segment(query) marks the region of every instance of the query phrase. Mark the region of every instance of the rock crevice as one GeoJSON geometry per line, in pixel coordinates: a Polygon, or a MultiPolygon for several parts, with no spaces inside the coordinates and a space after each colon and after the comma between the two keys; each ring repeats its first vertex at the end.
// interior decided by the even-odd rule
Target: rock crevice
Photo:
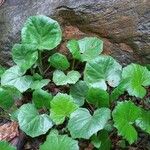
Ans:
{"type": "Polygon", "coordinates": [[[133,62],[144,63],[150,63],[150,10],[150,0],[126,0],[128,1],[120,0],[39,0],[41,1],[33,0],[6,0],[5,4],[0,7],[0,30],[1,34],[0,39],[0,64],[3,65],[8,66],[12,65],[10,51],[14,43],[19,42],[20,40],[20,31],[24,22],[28,17],[32,15],[43,14],[54,18],[60,22],[62,26],[62,28],[66,26],[71,26],[80,30],[84,35],[88,36],[95,35],[104,39],[105,45],[105,50],[106,54],[109,50],[109,54],[117,58],[120,62],[124,64],[133,62]]]}

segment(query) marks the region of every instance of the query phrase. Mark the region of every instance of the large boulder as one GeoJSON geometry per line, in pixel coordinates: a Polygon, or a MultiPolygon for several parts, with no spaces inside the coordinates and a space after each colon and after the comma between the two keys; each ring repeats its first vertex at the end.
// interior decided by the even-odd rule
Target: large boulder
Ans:
{"type": "Polygon", "coordinates": [[[69,25],[69,32],[66,32],[70,35],[69,38],[78,38],[82,37],[86,35],[92,35],[102,37],[104,41],[104,53],[111,55],[117,58],[119,62],[125,65],[132,62],[143,63],[150,63],[150,10],[150,0],[85,0],[20,0],[7,0],[0,8],[0,34],[1,32],[0,41],[0,64],[5,65],[11,65],[11,58],[10,51],[14,43],[19,42],[20,40],[20,31],[24,22],[29,16],[39,14],[43,14],[54,18],[60,22],[63,28],[65,33],[69,25]],[[75,34],[79,33],[79,35],[74,36],[74,32],[75,34]]]}
{"type": "Polygon", "coordinates": [[[0,63],[1,65],[10,66],[12,65],[12,59],[10,53],[11,50],[14,43],[19,42],[20,42],[20,31],[24,23],[28,17],[34,15],[41,14],[49,16],[54,16],[56,8],[60,6],[63,6],[63,0],[61,3],[61,0],[5,0],[5,3],[1,6],[0,7],[0,63]]]}

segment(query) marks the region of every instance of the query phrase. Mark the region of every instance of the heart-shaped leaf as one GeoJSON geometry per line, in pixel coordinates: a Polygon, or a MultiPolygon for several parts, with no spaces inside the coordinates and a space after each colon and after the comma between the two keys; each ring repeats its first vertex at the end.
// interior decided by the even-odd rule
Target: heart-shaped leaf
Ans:
{"type": "Polygon", "coordinates": [[[50,66],[51,65],[55,68],[57,69],[64,70],[68,69],[70,65],[65,55],[63,55],[59,53],[57,53],[53,54],[52,56],[50,56],[48,61],[50,62],[50,66]]]}
{"type": "Polygon", "coordinates": [[[8,143],[9,142],[4,141],[0,141],[0,150],[16,150],[16,148],[8,143]]]}
{"type": "Polygon", "coordinates": [[[25,73],[25,71],[21,70],[18,66],[14,66],[12,67],[5,71],[6,72],[2,75],[1,79],[1,83],[4,87],[6,85],[13,86],[19,90],[20,92],[24,92],[28,89],[29,89],[32,82],[33,82],[32,77],[28,75],[24,75],[25,73]]]}
{"type": "Polygon", "coordinates": [[[52,121],[51,121],[49,116],[46,114],[39,115],[38,111],[36,109],[33,104],[25,104],[21,106],[17,115],[20,128],[22,130],[28,135],[32,137],[36,137],[40,135],[45,134],[53,125],[52,121]]]}
{"type": "Polygon", "coordinates": [[[103,108],[97,109],[94,113],[92,117],[91,115],[87,109],[83,108],[80,108],[71,114],[70,119],[68,124],[68,128],[70,132],[72,137],[75,138],[81,138],[88,139],[94,134],[98,132],[98,131],[103,129],[110,118],[110,110],[107,108],[103,108]]]}
{"type": "Polygon", "coordinates": [[[98,88],[90,88],[88,91],[87,96],[86,97],[88,102],[95,105],[97,107],[109,107],[109,96],[108,92],[98,88]]]}
{"type": "Polygon", "coordinates": [[[105,90],[107,89],[106,80],[111,87],[116,87],[119,83],[121,78],[121,74],[122,68],[120,64],[118,63],[110,56],[109,56],[102,55],[98,57],[87,63],[85,68],[84,75],[84,79],[89,86],[94,87],[100,88],[104,90],[105,90]]]}
{"type": "Polygon", "coordinates": [[[32,99],[36,107],[36,108],[40,109],[41,108],[45,108],[49,109],[50,107],[50,101],[52,100],[52,96],[50,92],[49,94],[48,92],[41,89],[38,89],[34,91],[33,94],[32,99]]]}
{"type": "Polygon", "coordinates": [[[24,26],[21,33],[23,43],[29,44],[32,45],[36,45],[37,49],[42,50],[47,49],[45,50],[50,50],[54,48],[59,44],[60,44],[62,34],[61,31],[59,24],[54,20],[48,17],[41,15],[37,15],[39,16],[33,16],[29,17],[24,26]]]}
{"type": "Polygon", "coordinates": [[[141,129],[150,134],[150,111],[147,111],[143,109],[141,109],[141,113],[140,117],[136,120],[136,125],[140,127],[141,129]]]}
{"type": "Polygon", "coordinates": [[[51,131],[49,135],[47,137],[46,141],[40,146],[40,150],[79,150],[78,142],[69,137],[67,136],[69,135],[60,135],[59,136],[58,131],[51,131]]]}
{"type": "Polygon", "coordinates": [[[63,74],[65,73],[59,70],[55,70],[57,71],[54,71],[53,76],[53,82],[57,85],[61,85],[74,84],[78,81],[81,76],[79,72],[77,71],[71,70],[73,71],[68,72],[67,75],[63,74]]]}
{"type": "Polygon", "coordinates": [[[125,101],[123,102],[118,102],[118,103],[114,110],[112,114],[113,115],[114,125],[118,130],[118,134],[121,135],[131,144],[137,140],[137,132],[133,126],[132,124],[136,121],[135,120],[139,118],[140,114],[140,109],[130,101],[125,101]]]}
{"type": "Polygon", "coordinates": [[[150,86],[150,71],[145,67],[141,66],[137,64],[131,64],[126,67],[124,68],[123,69],[122,75],[123,79],[128,79],[129,81],[129,83],[126,89],[131,96],[135,96],[141,98],[142,98],[146,95],[146,91],[144,87],[145,86],[150,86]]]}
{"type": "Polygon", "coordinates": [[[78,40],[70,40],[67,45],[68,48],[71,53],[72,53],[73,57],[73,58],[78,59],[82,61],[89,61],[94,58],[96,57],[102,52],[103,48],[103,41],[102,41],[99,39],[95,37],[87,37],[82,39],[77,41],[78,40]]]}
{"type": "Polygon", "coordinates": [[[53,121],[57,124],[62,124],[65,120],[65,118],[70,116],[71,113],[75,111],[78,107],[74,102],[72,97],[70,95],[58,93],[53,99],[51,102],[50,116],[53,121]]]}
{"type": "Polygon", "coordinates": [[[4,87],[0,87],[0,107],[4,109],[8,109],[14,104],[15,100],[21,98],[21,94],[16,88],[8,86],[4,87]]]}
{"type": "Polygon", "coordinates": [[[24,44],[15,44],[12,50],[12,54],[14,62],[18,65],[21,69],[26,70],[30,68],[31,68],[32,65],[35,64],[36,60],[37,62],[38,56],[38,51],[36,51],[36,47],[32,45],[24,44]]]}
{"type": "Polygon", "coordinates": [[[82,106],[84,103],[84,101],[88,91],[88,87],[84,81],[80,81],[70,87],[70,94],[73,98],[75,103],[79,105],[80,106],[82,106]]]}

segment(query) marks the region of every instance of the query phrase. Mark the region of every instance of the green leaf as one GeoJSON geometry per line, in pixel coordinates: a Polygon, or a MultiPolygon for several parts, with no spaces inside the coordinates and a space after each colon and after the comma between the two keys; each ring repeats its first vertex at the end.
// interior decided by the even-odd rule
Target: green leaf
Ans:
{"type": "Polygon", "coordinates": [[[40,74],[36,73],[34,74],[33,75],[33,79],[36,80],[42,80],[43,78],[40,74]]]}
{"type": "Polygon", "coordinates": [[[147,64],[146,66],[149,71],[150,71],[150,64],[147,64]]]}
{"type": "Polygon", "coordinates": [[[94,87],[100,88],[104,90],[108,89],[107,88],[107,86],[106,82],[112,87],[116,87],[119,83],[120,81],[122,68],[120,64],[118,63],[110,56],[108,56],[102,55],[98,57],[87,63],[85,68],[84,75],[84,79],[89,86],[94,87]]]}
{"type": "Polygon", "coordinates": [[[118,86],[111,92],[110,99],[112,101],[117,100],[119,97],[120,96],[123,94],[125,93],[123,92],[125,92],[128,85],[129,80],[127,79],[123,79],[125,80],[122,80],[118,86]]]}
{"type": "Polygon", "coordinates": [[[9,87],[5,86],[7,87],[0,87],[0,107],[7,110],[14,104],[15,100],[21,98],[21,94],[16,88],[8,86],[9,87]]]}
{"type": "Polygon", "coordinates": [[[65,55],[63,55],[59,53],[57,53],[53,54],[53,55],[49,57],[48,61],[50,62],[50,66],[51,65],[55,68],[57,69],[64,70],[68,69],[70,65],[65,55]]]}
{"type": "Polygon", "coordinates": [[[70,114],[75,111],[78,107],[74,102],[72,97],[71,96],[66,94],[58,93],[53,99],[51,102],[50,116],[53,121],[57,124],[62,124],[65,120],[66,117],[70,117],[70,114]]]}
{"type": "Polygon", "coordinates": [[[45,50],[50,50],[54,48],[59,44],[60,44],[62,35],[60,27],[58,23],[54,20],[48,17],[41,15],[37,15],[39,16],[32,16],[28,18],[22,30],[21,34],[23,43],[34,45],[38,46],[37,47],[37,49],[42,50],[47,49],[45,50]]]}
{"type": "Polygon", "coordinates": [[[94,134],[98,132],[98,131],[103,129],[110,118],[110,110],[107,108],[103,108],[97,109],[94,113],[92,117],[91,115],[87,109],[83,108],[80,108],[71,114],[70,119],[68,124],[68,128],[72,137],[75,138],[81,138],[88,139],[94,134]]]}
{"type": "Polygon", "coordinates": [[[38,108],[39,109],[44,107],[45,108],[49,109],[50,107],[50,101],[52,100],[52,96],[50,92],[49,94],[48,92],[41,89],[38,89],[34,91],[33,94],[32,99],[37,109],[38,108]]]}
{"type": "Polygon", "coordinates": [[[111,140],[110,140],[108,132],[106,130],[102,130],[97,134],[99,135],[93,135],[91,138],[91,142],[94,146],[95,147],[100,150],[110,150],[111,148],[111,140]]]}
{"type": "Polygon", "coordinates": [[[84,102],[88,89],[88,87],[84,81],[80,81],[70,87],[70,94],[73,98],[75,103],[79,105],[80,106],[81,106],[85,103],[84,102]]]}
{"type": "MultiPolygon", "coordinates": [[[[101,143],[101,142],[96,134],[94,134],[91,138],[91,142],[94,147],[98,149],[99,147],[100,149],[101,143]]],[[[103,130],[102,129],[102,131],[103,131],[103,130]]]]}
{"type": "Polygon", "coordinates": [[[21,130],[23,131],[28,135],[32,137],[36,137],[40,135],[45,134],[53,125],[53,124],[48,115],[46,114],[39,115],[38,111],[36,109],[33,104],[28,104],[30,103],[26,104],[25,104],[20,107],[18,114],[18,119],[19,125],[21,130]]]}
{"type": "Polygon", "coordinates": [[[103,48],[103,41],[102,41],[96,37],[87,37],[82,39],[77,41],[78,40],[72,40],[68,42],[67,47],[72,54],[73,56],[73,58],[78,59],[82,61],[89,61],[96,57],[102,52],[103,48]]]}
{"type": "Polygon", "coordinates": [[[129,95],[134,96],[141,98],[142,98],[146,95],[146,91],[144,87],[145,86],[150,86],[150,71],[145,67],[141,66],[137,64],[131,64],[126,67],[124,68],[123,69],[122,75],[123,79],[128,79],[129,81],[129,82],[128,86],[126,90],[128,91],[129,95]]]}
{"type": "Polygon", "coordinates": [[[57,85],[59,86],[60,85],[74,84],[78,81],[81,76],[79,72],[77,71],[71,70],[73,71],[68,72],[67,75],[63,74],[65,73],[59,70],[55,70],[57,71],[54,71],[53,76],[53,82],[57,85]]]}
{"type": "Polygon", "coordinates": [[[13,111],[10,115],[10,119],[17,122],[18,120],[19,109],[17,107],[16,110],[13,111]]]}
{"type": "Polygon", "coordinates": [[[90,88],[88,91],[86,98],[89,103],[93,104],[97,107],[109,107],[109,96],[108,92],[98,88],[90,88]]]}
{"type": "Polygon", "coordinates": [[[125,149],[127,147],[126,142],[125,140],[119,140],[117,143],[117,147],[118,145],[121,149],[125,149]]]}
{"type": "Polygon", "coordinates": [[[47,137],[46,141],[40,146],[40,150],[79,150],[78,142],[69,137],[67,136],[69,135],[60,135],[59,136],[58,131],[51,131],[49,135],[47,137]]]}
{"type": "Polygon", "coordinates": [[[73,56],[74,59],[82,60],[81,56],[80,51],[79,45],[77,40],[70,40],[69,42],[68,40],[67,47],[73,56]]]}
{"type": "Polygon", "coordinates": [[[35,90],[40,89],[47,85],[50,81],[49,79],[44,79],[42,80],[37,80],[32,83],[30,87],[31,87],[32,90],[35,90]]]}
{"type": "Polygon", "coordinates": [[[15,150],[17,149],[8,143],[9,142],[4,141],[0,141],[0,150],[15,150]]]}
{"type": "Polygon", "coordinates": [[[144,131],[150,134],[150,111],[147,111],[143,109],[141,109],[141,113],[140,117],[136,120],[136,125],[138,126],[144,131]]]}
{"type": "Polygon", "coordinates": [[[21,69],[26,70],[32,67],[32,65],[34,65],[38,58],[38,51],[36,51],[36,47],[32,45],[24,44],[15,44],[12,50],[12,54],[14,62],[18,65],[21,69]]]}
{"type": "Polygon", "coordinates": [[[28,89],[29,89],[32,82],[33,81],[31,76],[27,75],[23,76],[25,73],[25,72],[21,70],[18,66],[14,66],[12,67],[5,71],[6,72],[2,75],[1,79],[1,83],[4,87],[6,85],[13,86],[19,90],[20,92],[24,92],[28,89]]]}
{"type": "Polygon", "coordinates": [[[137,132],[133,126],[133,123],[135,123],[135,120],[139,118],[140,114],[140,110],[135,104],[130,101],[126,101],[122,102],[118,102],[118,103],[114,110],[113,109],[112,117],[113,115],[114,125],[118,130],[118,134],[124,137],[130,144],[134,143],[137,139],[138,138],[137,133],[137,132]]]}
{"type": "Polygon", "coordinates": [[[0,65],[0,77],[1,77],[3,73],[4,73],[6,69],[0,65]]]}

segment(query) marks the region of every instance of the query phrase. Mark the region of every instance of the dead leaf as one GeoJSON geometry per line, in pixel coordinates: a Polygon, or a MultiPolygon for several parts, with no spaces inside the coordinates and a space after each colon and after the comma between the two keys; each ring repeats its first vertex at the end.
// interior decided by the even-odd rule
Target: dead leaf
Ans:
{"type": "Polygon", "coordinates": [[[9,123],[5,123],[5,124],[0,126],[0,142],[1,140],[10,141],[16,137],[18,137],[19,136],[18,125],[16,122],[7,122],[9,123]]]}

